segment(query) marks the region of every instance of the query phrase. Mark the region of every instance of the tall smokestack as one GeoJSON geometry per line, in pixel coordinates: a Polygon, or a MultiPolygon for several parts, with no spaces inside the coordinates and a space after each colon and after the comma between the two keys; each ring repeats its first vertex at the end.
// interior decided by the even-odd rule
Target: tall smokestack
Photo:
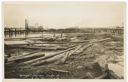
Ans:
{"type": "Polygon", "coordinates": [[[29,30],[28,23],[27,19],[25,19],[25,30],[28,31],[29,30]]]}
{"type": "Polygon", "coordinates": [[[29,29],[28,24],[28,22],[26,18],[25,21],[25,37],[27,37],[29,29]]]}

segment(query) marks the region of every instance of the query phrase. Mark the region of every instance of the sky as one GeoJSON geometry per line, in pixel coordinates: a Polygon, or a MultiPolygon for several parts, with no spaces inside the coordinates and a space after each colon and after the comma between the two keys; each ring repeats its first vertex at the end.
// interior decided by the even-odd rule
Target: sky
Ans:
{"type": "Polygon", "coordinates": [[[16,27],[18,28],[23,27],[24,29],[25,25],[25,19],[29,20],[28,21],[29,26],[44,26],[44,28],[57,28],[55,29],[61,28],[76,27],[76,26],[81,28],[90,27],[100,27],[119,26],[123,26],[124,23],[125,25],[125,6],[126,6],[124,2],[4,2],[2,7],[3,9],[3,18],[4,26],[7,27],[16,27]]]}

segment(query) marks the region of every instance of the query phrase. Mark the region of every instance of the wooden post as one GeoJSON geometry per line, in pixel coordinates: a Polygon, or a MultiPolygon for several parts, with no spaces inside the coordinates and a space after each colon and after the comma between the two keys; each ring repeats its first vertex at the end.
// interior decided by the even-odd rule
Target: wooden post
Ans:
{"type": "Polygon", "coordinates": [[[9,29],[9,37],[11,37],[11,29],[9,29]]]}
{"type": "Polygon", "coordinates": [[[28,22],[26,18],[25,20],[25,39],[27,37],[29,29],[28,22]]]}
{"type": "Polygon", "coordinates": [[[16,27],[15,29],[15,38],[16,36],[16,27]]]}

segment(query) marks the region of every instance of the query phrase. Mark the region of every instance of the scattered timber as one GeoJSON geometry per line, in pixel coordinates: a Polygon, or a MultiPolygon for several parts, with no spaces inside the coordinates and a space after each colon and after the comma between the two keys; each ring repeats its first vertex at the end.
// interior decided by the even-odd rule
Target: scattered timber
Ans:
{"type": "MultiPolygon", "coordinates": [[[[32,65],[36,65],[36,66],[42,65],[43,64],[52,62],[52,63],[54,62],[57,61],[58,65],[60,62],[61,64],[65,63],[66,59],[82,47],[83,45],[80,45],[76,47],[75,50],[72,50],[72,51],[67,51],[67,53],[65,52],[63,54],[65,55],[60,55],[60,56],[57,55],[51,58],[45,59],[45,60],[40,60],[40,61],[38,61],[39,62],[33,63],[32,65]],[[66,53],[66,54],[65,54],[66,53]]],[[[85,50],[87,48],[93,44],[90,44],[84,47],[85,50]]]]}
{"type": "Polygon", "coordinates": [[[27,64],[35,62],[46,59],[50,58],[63,53],[69,51],[70,51],[76,48],[77,45],[74,45],[72,46],[67,49],[57,53],[50,55],[49,55],[35,59],[25,62],[23,62],[27,64]]]}
{"type": "Polygon", "coordinates": [[[80,45],[76,47],[76,49],[71,52],[70,51],[66,51],[71,53],[67,53],[65,56],[65,52],[63,52],[64,56],[59,54],[57,55],[56,54],[56,58],[54,55],[54,57],[43,60],[41,60],[37,62],[32,64],[33,65],[37,65],[35,66],[40,65],[47,63],[58,61],[60,61],[60,63],[64,63],[66,61],[67,57],[68,57],[74,53],[74,52],[78,50],[83,46],[81,45],[80,45]],[[59,58],[58,56],[59,55],[59,58]]]}
{"type": "Polygon", "coordinates": [[[65,57],[63,58],[63,56],[60,57],[60,60],[63,59],[63,62],[61,61],[61,63],[64,63],[66,61],[67,57],[71,56],[74,53],[79,50],[79,49],[83,47],[83,49],[80,52],[81,52],[92,45],[92,43],[95,43],[95,42],[102,42],[102,41],[105,41],[111,38],[103,39],[102,40],[93,41],[92,43],[90,43],[86,46],[83,47],[83,46],[86,43],[77,46],[77,48],[76,45],[68,49],[55,54],[49,55],[48,56],[40,57],[40,58],[35,59],[25,62],[27,65],[28,63],[33,63],[33,65],[40,65],[45,63],[49,63],[49,62],[57,61],[58,59],[55,58],[51,58],[58,55],[64,53],[65,52],[68,52],[71,51],[70,53],[67,54],[67,55],[65,55],[65,57]],[[76,49],[74,50],[74,49],[76,49]],[[72,51],[71,50],[72,50],[72,51]],[[50,59],[49,59],[50,58],[50,59]],[[36,63],[35,63],[36,62],[36,63]]]}
{"type": "MultiPolygon", "coordinates": [[[[15,46],[18,47],[19,45],[23,45],[36,44],[64,44],[77,43],[75,44],[88,42],[92,43],[101,42],[109,40],[111,40],[111,38],[105,38],[107,39],[96,40],[94,41],[90,40],[86,40],[75,42],[69,41],[71,42],[38,42],[38,43],[34,41],[35,42],[30,43],[30,42],[23,41],[25,42],[19,43],[9,43],[11,42],[7,43],[9,42],[5,42],[6,45],[11,47],[15,46]]],[[[26,46],[26,48],[27,48],[27,47],[26,46]]],[[[29,47],[28,46],[28,48],[29,48],[29,47]]]]}
{"type": "Polygon", "coordinates": [[[83,43],[88,42],[91,40],[87,40],[76,42],[68,41],[70,42],[57,42],[59,41],[51,42],[36,42],[32,41],[34,42],[29,42],[24,40],[24,41],[21,42],[23,43],[18,43],[17,44],[15,43],[6,42],[5,40],[5,44],[9,46],[22,45],[35,44],[68,44],[77,43],[75,44],[79,43],[83,43]]]}

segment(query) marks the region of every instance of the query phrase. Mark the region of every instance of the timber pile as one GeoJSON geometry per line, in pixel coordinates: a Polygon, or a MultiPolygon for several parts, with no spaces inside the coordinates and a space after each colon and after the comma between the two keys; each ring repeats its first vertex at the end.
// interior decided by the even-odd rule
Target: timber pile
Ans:
{"type": "MultiPolygon", "coordinates": [[[[48,63],[48,62],[54,62],[54,61],[57,61],[57,62],[60,63],[58,62],[58,58],[61,63],[64,63],[67,58],[68,57],[72,55],[74,53],[82,47],[82,45],[77,46],[75,50],[73,50],[70,52],[70,49],[66,55],[64,52],[63,55],[60,55],[58,56],[58,55],[55,55],[54,57],[51,57],[47,59],[44,59],[44,60],[43,59],[41,61],[39,61],[31,65],[40,65],[45,63],[48,63]],[[70,52],[70,53],[69,52],[70,52]]],[[[88,47],[88,46],[87,47],[88,47]]],[[[85,47],[86,48],[86,47],[85,47]]]]}
{"type": "Polygon", "coordinates": [[[70,47],[66,50],[60,52],[54,53],[56,54],[46,55],[46,56],[35,59],[25,62],[23,63],[28,64],[33,63],[38,61],[43,60],[54,57],[55,56],[59,55],[67,51],[73,50],[76,46],[77,45],[72,45],[74,46],[70,47]]]}
{"type": "Polygon", "coordinates": [[[79,54],[89,47],[90,47],[94,44],[93,43],[105,41],[110,39],[108,38],[106,39],[104,39],[96,41],[92,41],[87,45],[84,43],[81,44],[77,46],[78,45],[74,45],[63,51],[59,52],[55,54],[49,55],[44,56],[44,54],[33,55],[35,53],[38,53],[36,52],[27,54],[25,56],[21,56],[20,58],[20,56],[12,60],[13,61],[17,61],[15,62],[21,61],[25,63],[23,64],[30,64],[31,63],[33,65],[39,65],[50,62],[57,61],[58,63],[64,63],[68,57],[69,57],[73,54],[79,54]],[[29,54],[33,54],[31,55],[29,54]],[[59,59],[59,62],[58,61],[59,59]]]}

